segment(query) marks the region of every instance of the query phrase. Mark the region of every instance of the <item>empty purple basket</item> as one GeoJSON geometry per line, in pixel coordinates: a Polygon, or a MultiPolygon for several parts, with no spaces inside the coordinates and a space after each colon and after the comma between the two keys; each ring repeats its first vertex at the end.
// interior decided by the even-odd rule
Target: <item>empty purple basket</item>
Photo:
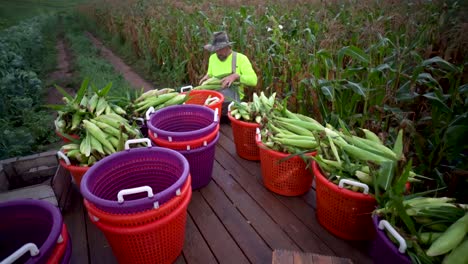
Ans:
{"type": "MultiPolygon", "coordinates": [[[[384,220],[379,219],[375,214],[373,217],[373,223],[376,230],[376,235],[372,244],[371,255],[374,263],[391,264],[397,263],[402,264],[411,264],[411,261],[407,254],[401,252],[405,252],[406,248],[406,243],[402,237],[395,239],[403,241],[398,248],[387,236],[386,231],[379,228],[379,223],[382,228],[386,228],[390,233],[396,233],[396,231],[384,220]]],[[[397,233],[396,236],[400,236],[397,233]]]]}
{"type": "Polygon", "coordinates": [[[166,107],[157,111],[152,114],[147,124],[149,131],[154,135],[168,141],[185,141],[198,139],[207,135],[214,131],[219,121],[217,113],[211,109],[207,107],[199,105],[175,105],[173,106],[166,107]]]}
{"type": "Polygon", "coordinates": [[[198,189],[205,186],[210,182],[212,178],[212,174],[215,152],[215,146],[219,139],[219,131],[214,140],[209,143],[205,146],[190,150],[178,150],[188,161],[190,168],[190,172],[192,179],[192,190],[198,189]]]}
{"type": "Polygon", "coordinates": [[[0,204],[0,213],[1,217],[0,226],[0,261],[10,257],[16,251],[28,244],[24,249],[30,247],[31,251],[26,250],[17,256],[22,256],[14,263],[46,263],[55,248],[62,229],[62,217],[58,208],[50,204],[49,202],[29,199],[5,202],[0,204]],[[33,256],[30,254],[34,252],[39,254],[33,256]],[[37,246],[38,252],[35,249],[37,246]]]}
{"type": "Polygon", "coordinates": [[[83,197],[100,209],[108,213],[121,214],[125,214],[142,212],[157,207],[173,198],[183,185],[187,179],[189,172],[189,165],[185,157],[173,150],[159,147],[145,147],[141,148],[130,149],[115,153],[101,160],[90,168],[84,176],[81,182],[81,192],[83,197]]]}

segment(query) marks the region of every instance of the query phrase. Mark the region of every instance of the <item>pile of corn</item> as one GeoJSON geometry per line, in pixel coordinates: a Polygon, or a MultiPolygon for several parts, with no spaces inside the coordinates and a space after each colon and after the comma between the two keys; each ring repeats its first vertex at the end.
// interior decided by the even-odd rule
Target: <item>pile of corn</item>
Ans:
{"type": "MultiPolygon", "coordinates": [[[[445,197],[439,198],[416,197],[401,202],[405,212],[400,212],[394,202],[389,202],[382,208],[375,211],[382,218],[388,219],[406,241],[408,246],[408,254],[414,263],[434,263],[455,264],[468,262],[468,209],[466,205],[458,204],[454,203],[454,199],[445,197]]],[[[393,238],[390,234],[388,237],[393,238]]]]}
{"type": "Polygon", "coordinates": [[[147,111],[151,106],[156,110],[169,106],[183,104],[188,98],[188,94],[179,93],[174,90],[176,89],[170,88],[165,88],[161,89],[156,89],[147,91],[137,98],[132,106],[134,109],[134,117],[142,117],[147,111]]]}

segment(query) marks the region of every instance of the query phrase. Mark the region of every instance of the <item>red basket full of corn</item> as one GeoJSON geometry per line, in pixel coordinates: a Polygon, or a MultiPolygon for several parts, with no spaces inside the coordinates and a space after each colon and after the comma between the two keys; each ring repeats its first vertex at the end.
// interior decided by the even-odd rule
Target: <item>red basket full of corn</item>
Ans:
{"type": "MultiPolygon", "coordinates": [[[[263,182],[266,188],[278,194],[286,196],[297,196],[306,193],[311,187],[313,179],[313,174],[308,165],[300,156],[288,157],[292,155],[273,150],[264,145],[261,140],[261,136],[258,129],[256,136],[256,144],[258,145],[260,157],[262,176],[263,182]]],[[[306,155],[315,155],[315,152],[311,153],[307,153],[306,155]]]]}
{"type": "Polygon", "coordinates": [[[232,104],[229,105],[228,118],[230,119],[236,151],[237,154],[242,158],[249,160],[255,161],[260,160],[260,152],[256,142],[256,131],[258,127],[259,129],[259,124],[254,122],[247,122],[239,120],[233,117],[230,112],[230,108],[232,104]]]}
{"type": "Polygon", "coordinates": [[[338,185],[328,180],[324,175],[316,162],[312,161],[312,166],[316,179],[316,201],[317,203],[316,214],[320,224],[333,234],[341,238],[349,240],[368,240],[373,238],[374,234],[374,229],[372,221],[371,214],[376,207],[377,203],[374,197],[368,193],[369,189],[367,185],[347,179],[341,179],[338,185]],[[344,184],[359,186],[363,191],[362,193],[356,192],[343,188],[344,184]]]}

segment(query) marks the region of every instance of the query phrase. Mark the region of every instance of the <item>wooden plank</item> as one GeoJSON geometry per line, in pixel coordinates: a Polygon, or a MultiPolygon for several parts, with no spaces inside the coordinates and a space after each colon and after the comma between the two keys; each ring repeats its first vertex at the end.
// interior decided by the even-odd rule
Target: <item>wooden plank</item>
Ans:
{"type": "Polygon", "coordinates": [[[249,263],[249,262],[220,221],[203,198],[199,191],[194,191],[193,193],[191,202],[188,209],[195,223],[206,240],[216,258],[224,263],[249,263]]]}
{"type": "Polygon", "coordinates": [[[4,202],[19,199],[29,199],[44,200],[49,202],[56,206],[58,205],[53,189],[47,184],[39,184],[30,186],[6,192],[0,193],[0,202],[4,202]]]}
{"type": "Polygon", "coordinates": [[[84,208],[87,230],[87,234],[89,249],[89,256],[90,262],[88,263],[95,264],[93,263],[100,264],[113,264],[118,263],[107,240],[104,235],[91,221],[88,216],[86,212],[86,208],[84,208]]]}
{"type": "Polygon", "coordinates": [[[234,239],[244,253],[252,263],[271,263],[271,250],[248,222],[228,199],[221,189],[213,182],[200,191],[205,199],[234,239]]]}
{"type": "Polygon", "coordinates": [[[188,263],[202,263],[206,264],[217,263],[216,259],[210,249],[200,232],[197,228],[189,213],[187,216],[187,221],[185,235],[185,241],[183,250],[183,254],[185,258],[188,263]]]}
{"type": "MultiPolygon", "coordinates": [[[[335,254],[328,246],[324,244],[318,236],[312,232],[294,215],[282,204],[274,197],[274,195],[257,182],[256,177],[244,168],[237,162],[233,158],[226,150],[218,145],[216,151],[216,159],[233,177],[265,210],[288,234],[299,246],[302,250],[331,255],[335,254]]],[[[219,139],[224,141],[229,140],[222,134],[219,139]]]]}
{"type": "Polygon", "coordinates": [[[272,249],[276,249],[280,248],[284,249],[299,250],[299,248],[281,228],[265,211],[224,169],[217,161],[215,161],[213,171],[213,179],[223,190],[229,198],[246,218],[259,234],[272,249]]]}
{"type": "Polygon", "coordinates": [[[294,263],[294,259],[292,253],[291,255],[291,251],[283,250],[274,250],[272,255],[272,264],[285,264],[294,263]]]}
{"type": "Polygon", "coordinates": [[[71,195],[71,200],[69,209],[64,214],[64,222],[66,223],[68,231],[72,240],[72,249],[71,264],[78,264],[89,263],[88,256],[87,234],[86,229],[86,222],[85,217],[83,213],[83,206],[81,200],[81,196],[76,189],[77,188],[72,188],[71,195]]]}
{"type": "Polygon", "coordinates": [[[220,131],[222,132],[223,136],[223,140],[221,140],[221,134],[218,144],[224,147],[231,155],[235,160],[243,164],[242,165],[242,166],[255,175],[261,175],[261,171],[260,162],[258,161],[252,161],[246,160],[237,155],[236,149],[235,148],[235,144],[233,141],[232,127],[230,125],[224,124],[220,126],[220,131]]]}
{"type": "Polygon", "coordinates": [[[293,264],[291,263],[298,264],[352,264],[353,262],[349,259],[332,256],[328,256],[316,254],[305,252],[301,252],[285,250],[275,250],[273,253],[273,258],[272,263],[275,264],[293,264]]]}
{"type": "Polygon", "coordinates": [[[72,186],[71,176],[69,171],[59,165],[55,174],[52,180],[52,186],[51,186],[57,198],[59,208],[63,211],[67,209],[69,205],[72,186]]]}
{"type": "Polygon", "coordinates": [[[341,239],[331,234],[325,229],[320,225],[317,219],[315,210],[299,197],[287,197],[276,195],[277,199],[279,200],[286,206],[306,225],[318,236],[335,252],[337,256],[347,257],[352,259],[358,263],[370,263],[372,262],[370,258],[366,253],[362,252],[351,245],[352,244],[358,244],[362,242],[349,242],[341,239]]]}
{"type": "Polygon", "coordinates": [[[175,264],[185,264],[187,263],[184,258],[183,254],[179,255],[179,256],[174,263],[175,264]]]}

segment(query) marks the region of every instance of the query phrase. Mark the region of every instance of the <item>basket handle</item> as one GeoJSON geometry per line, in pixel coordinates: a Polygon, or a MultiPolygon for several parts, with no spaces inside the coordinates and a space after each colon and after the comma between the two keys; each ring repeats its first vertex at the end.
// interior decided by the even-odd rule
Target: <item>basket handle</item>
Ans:
{"type": "Polygon", "coordinates": [[[214,122],[218,122],[218,115],[219,109],[217,108],[215,108],[214,115],[214,122]]]}
{"type": "Polygon", "coordinates": [[[148,198],[152,198],[154,195],[151,187],[149,186],[140,186],[142,187],[138,187],[120,190],[117,195],[118,204],[119,203],[123,203],[124,201],[124,195],[136,194],[138,193],[147,192],[148,196],[148,198]]]}
{"type": "Polygon", "coordinates": [[[261,141],[261,133],[259,128],[257,126],[256,131],[256,139],[257,141],[261,141]]]}
{"type": "Polygon", "coordinates": [[[180,92],[182,93],[186,91],[187,90],[191,91],[193,88],[193,86],[191,85],[187,85],[189,86],[184,86],[180,88],[180,92]]]}
{"type": "Polygon", "coordinates": [[[343,188],[344,184],[346,184],[363,188],[363,194],[367,195],[369,190],[369,186],[363,183],[347,179],[341,179],[339,182],[339,188],[343,188]]]}
{"type": "Polygon", "coordinates": [[[207,98],[204,103],[204,105],[210,105],[212,103],[216,103],[220,101],[221,100],[217,97],[209,97],[211,98],[207,98]]]}
{"type": "Polygon", "coordinates": [[[0,264],[11,264],[13,263],[26,253],[29,251],[31,256],[35,256],[39,254],[40,252],[37,246],[33,243],[27,243],[13,253],[2,261],[1,260],[0,264]]]}
{"type": "Polygon", "coordinates": [[[140,126],[145,125],[145,120],[142,118],[135,118],[137,117],[133,118],[136,122],[138,125],[138,122],[140,126]]]}
{"type": "Polygon", "coordinates": [[[146,143],[144,142],[146,142],[148,147],[151,147],[152,145],[150,139],[146,138],[142,138],[138,139],[131,139],[126,141],[125,144],[125,150],[129,150],[130,146],[130,144],[146,143]]]}
{"type": "Polygon", "coordinates": [[[400,253],[404,254],[407,248],[407,245],[405,240],[394,228],[389,222],[385,220],[381,220],[378,225],[378,228],[381,230],[387,229],[392,236],[399,242],[399,249],[398,249],[400,253]]]}
{"type": "Polygon", "coordinates": [[[150,120],[151,113],[152,115],[155,111],[154,107],[151,106],[146,112],[146,119],[147,121],[150,120]]]}
{"type": "Polygon", "coordinates": [[[68,166],[72,164],[71,163],[69,159],[62,151],[58,151],[57,154],[57,155],[59,159],[63,159],[68,166]]]}
{"type": "Polygon", "coordinates": [[[231,108],[234,104],[234,101],[232,101],[228,106],[228,112],[231,112],[231,108]]]}

